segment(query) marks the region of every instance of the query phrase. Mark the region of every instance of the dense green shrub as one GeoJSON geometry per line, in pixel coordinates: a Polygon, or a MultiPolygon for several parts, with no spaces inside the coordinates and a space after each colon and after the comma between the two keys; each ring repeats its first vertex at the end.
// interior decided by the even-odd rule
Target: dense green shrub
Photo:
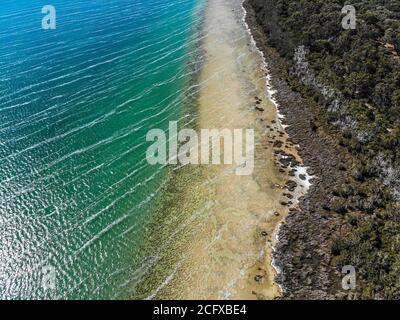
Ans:
{"type": "MultiPolygon", "coordinates": [[[[366,299],[400,299],[400,211],[398,199],[393,192],[398,177],[395,173],[400,166],[400,0],[356,0],[351,2],[343,0],[250,0],[257,16],[258,21],[265,31],[269,45],[276,48],[280,55],[286,59],[287,69],[282,73],[293,89],[312,99],[326,109],[327,126],[332,128],[346,118],[354,120],[351,125],[339,127],[338,144],[349,151],[358,164],[350,168],[342,166],[338,169],[349,172],[349,181],[334,190],[331,202],[322,206],[326,210],[345,217],[348,224],[348,231],[332,240],[330,250],[333,266],[353,265],[357,271],[357,298],[366,299]],[[341,10],[346,3],[356,7],[357,25],[356,30],[343,30],[341,23],[343,16],[341,10]],[[296,70],[295,51],[301,46],[306,47],[307,76],[314,77],[312,81],[305,80],[296,70]],[[320,89],[324,87],[331,88],[341,100],[341,108],[327,108],[329,102],[320,89]],[[376,160],[378,155],[391,165],[390,170],[380,167],[376,160]],[[386,170],[386,176],[381,173],[386,170]]],[[[316,120],[312,120],[309,127],[315,132],[323,125],[316,120]]]]}

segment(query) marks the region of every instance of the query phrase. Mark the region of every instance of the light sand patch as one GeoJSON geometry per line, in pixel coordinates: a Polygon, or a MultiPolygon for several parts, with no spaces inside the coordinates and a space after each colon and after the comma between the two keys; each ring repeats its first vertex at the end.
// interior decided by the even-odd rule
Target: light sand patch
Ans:
{"type": "MultiPolygon", "coordinates": [[[[273,141],[280,140],[285,144],[288,138],[280,122],[276,107],[269,98],[265,71],[262,67],[262,58],[253,44],[242,22],[243,14],[240,0],[209,0],[206,14],[204,50],[207,58],[200,77],[201,88],[200,92],[198,128],[203,129],[254,129],[256,142],[255,157],[255,168],[253,176],[235,176],[235,165],[209,166],[204,171],[204,180],[199,186],[191,189],[196,191],[196,198],[204,199],[207,206],[190,226],[190,238],[184,246],[183,257],[164,295],[168,297],[191,299],[272,299],[281,294],[274,281],[275,271],[272,266],[271,255],[277,227],[288,213],[288,207],[281,204],[285,191],[283,187],[289,178],[286,172],[280,172],[274,152],[273,141]]],[[[284,151],[299,159],[295,146],[286,145],[284,151]]],[[[295,196],[301,195],[303,191],[295,189],[295,196]]]]}

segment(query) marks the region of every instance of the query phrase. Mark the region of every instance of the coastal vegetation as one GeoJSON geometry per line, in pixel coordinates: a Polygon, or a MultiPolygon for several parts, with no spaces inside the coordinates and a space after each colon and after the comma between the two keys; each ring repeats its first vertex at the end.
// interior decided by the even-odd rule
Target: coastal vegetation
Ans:
{"type": "Polygon", "coordinates": [[[258,22],[262,28],[269,46],[276,49],[286,62],[282,75],[294,90],[321,107],[324,117],[310,120],[310,127],[312,131],[324,130],[330,132],[339,147],[352,157],[353,161],[341,164],[337,169],[346,172],[346,179],[336,186],[329,203],[323,203],[322,208],[330,214],[341,216],[345,222],[344,232],[332,239],[329,253],[331,267],[354,266],[357,272],[357,285],[355,294],[348,294],[346,298],[367,299],[400,299],[400,283],[399,279],[400,263],[400,215],[399,210],[400,190],[400,3],[396,0],[359,0],[350,2],[341,0],[317,0],[313,1],[299,0],[250,0],[258,22]],[[342,8],[346,5],[353,5],[356,10],[356,28],[348,31],[342,27],[342,8]]]}

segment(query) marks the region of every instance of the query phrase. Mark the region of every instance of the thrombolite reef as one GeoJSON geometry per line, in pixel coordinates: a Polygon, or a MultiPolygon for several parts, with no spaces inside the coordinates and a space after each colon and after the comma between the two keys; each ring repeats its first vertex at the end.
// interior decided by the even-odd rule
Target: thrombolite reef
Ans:
{"type": "Polygon", "coordinates": [[[302,157],[315,178],[307,196],[302,199],[299,209],[291,213],[280,231],[280,243],[274,256],[281,270],[278,280],[284,289],[284,298],[307,298],[400,299],[400,283],[398,279],[400,268],[399,242],[400,218],[399,206],[400,194],[400,159],[398,152],[400,145],[400,3],[394,0],[356,1],[349,3],[344,1],[266,0],[246,0],[245,5],[248,12],[247,19],[259,47],[264,51],[280,108],[286,117],[284,121],[291,126],[287,129],[295,143],[299,143],[302,157]],[[354,30],[344,30],[341,23],[344,15],[340,12],[345,4],[352,4],[356,9],[357,24],[354,30]],[[356,273],[356,290],[342,290],[342,268],[346,265],[354,266],[356,273]]]}

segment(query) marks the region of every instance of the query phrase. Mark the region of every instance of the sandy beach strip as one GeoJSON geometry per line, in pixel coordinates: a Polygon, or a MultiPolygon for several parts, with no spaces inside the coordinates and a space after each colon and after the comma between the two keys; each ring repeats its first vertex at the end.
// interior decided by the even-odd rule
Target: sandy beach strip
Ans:
{"type": "Polygon", "coordinates": [[[198,129],[255,129],[255,169],[251,176],[235,176],[235,165],[211,165],[202,167],[202,178],[192,182],[185,199],[195,198],[197,210],[186,232],[185,242],[180,247],[182,258],[168,282],[160,293],[160,297],[188,299],[274,299],[280,295],[280,290],[275,281],[276,272],[272,259],[272,254],[278,226],[298,203],[298,198],[307,192],[307,182],[299,177],[304,171],[296,148],[287,136],[275,103],[271,98],[271,89],[268,83],[268,76],[262,55],[256,46],[244,22],[244,13],[241,0],[209,0],[204,23],[204,51],[207,56],[200,75],[199,112],[198,129]]]}

